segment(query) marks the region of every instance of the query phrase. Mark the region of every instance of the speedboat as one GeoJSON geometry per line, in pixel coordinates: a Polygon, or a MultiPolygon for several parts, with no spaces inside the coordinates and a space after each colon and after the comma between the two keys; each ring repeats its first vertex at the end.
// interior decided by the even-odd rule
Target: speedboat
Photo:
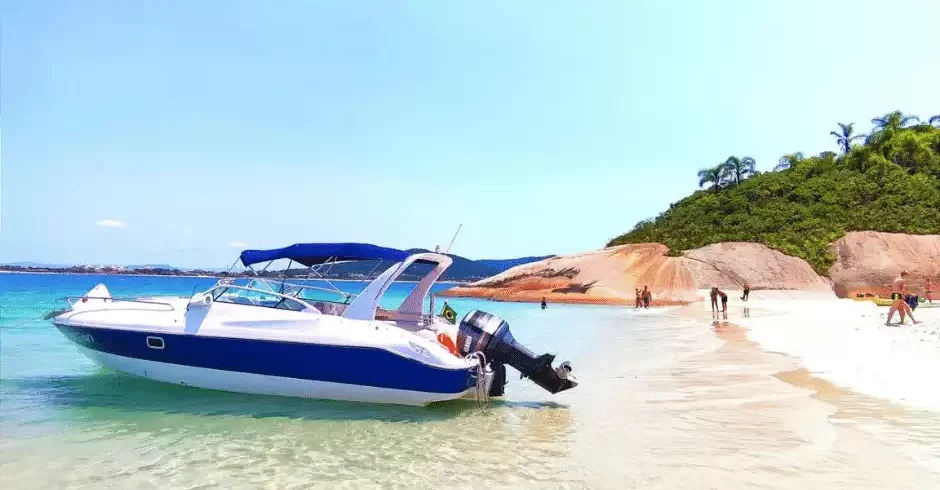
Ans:
{"type": "Polygon", "coordinates": [[[504,395],[507,364],[552,394],[578,385],[567,361],[553,368],[554,354],[536,355],[515,341],[506,322],[497,316],[477,310],[467,312],[458,323],[455,311],[445,303],[441,313],[435,314],[431,288],[453,261],[449,256],[437,253],[418,253],[361,243],[301,243],[278,249],[242,251],[238,260],[247,272],[222,278],[208,290],[185,297],[114,298],[104,283],[96,286],[82,296],[63,298],[70,307],[49,314],[53,324],[89,358],[109,368],[148,379],[185,386],[242,393],[419,406],[462,398],[481,400],[504,395]],[[392,264],[355,295],[337,288],[320,273],[324,266],[371,261],[392,264]],[[393,282],[407,270],[426,270],[397,309],[384,309],[379,305],[393,282]],[[316,283],[296,279],[287,273],[295,262],[302,265],[316,283]],[[273,262],[287,259],[288,268],[278,272],[266,271],[273,262]]]}

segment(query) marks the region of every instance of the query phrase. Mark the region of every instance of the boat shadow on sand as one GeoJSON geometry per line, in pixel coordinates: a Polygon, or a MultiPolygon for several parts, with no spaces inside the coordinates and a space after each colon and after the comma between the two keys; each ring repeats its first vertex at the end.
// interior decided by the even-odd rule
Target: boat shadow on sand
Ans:
{"type": "MultiPolygon", "coordinates": [[[[89,410],[84,414],[102,418],[120,418],[122,412],[138,417],[142,412],[171,415],[187,415],[213,417],[282,418],[309,420],[372,420],[388,422],[425,422],[479,415],[481,411],[476,400],[458,400],[436,403],[423,407],[308,399],[261,395],[251,395],[172,385],[103,370],[94,374],[71,376],[48,376],[2,380],[4,398],[21,396],[35,403],[38,397],[41,404],[59,408],[89,410]]],[[[487,410],[510,409],[567,409],[567,406],[549,401],[520,401],[490,398],[487,410]]]]}

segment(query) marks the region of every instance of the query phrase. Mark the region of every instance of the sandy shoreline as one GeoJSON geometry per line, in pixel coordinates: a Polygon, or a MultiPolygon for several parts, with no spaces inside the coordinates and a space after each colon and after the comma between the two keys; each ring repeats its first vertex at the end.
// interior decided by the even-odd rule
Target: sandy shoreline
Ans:
{"type": "MultiPolygon", "coordinates": [[[[825,381],[833,386],[918,409],[940,412],[940,390],[927,389],[936,373],[940,373],[940,307],[917,308],[913,314],[921,323],[913,325],[908,317],[905,325],[885,326],[888,309],[866,301],[855,301],[850,299],[770,298],[753,298],[748,302],[735,301],[729,308],[727,320],[720,315],[720,323],[733,323],[741,327],[748,340],[757,343],[764,351],[783,354],[795,358],[806,372],[798,374],[781,374],[781,379],[814,383],[815,390],[825,381]],[[807,376],[823,381],[807,381],[807,376]]],[[[711,315],[709,304],[703,302],[690,305],[679,310],[680,315],[707,321],[711,315]]],[[[899,320],[896,314],[892,324],[899,320]]]]}
{"type": "MultiPolygon", "coordinates": [[[[712,315],[709,300],[674,304],[654,304],[655,308],[636,310],[643,313],[661,312],[669,306],[672,314],[706,323],[734,324],[740,327],[742,334],[766,352],[782,354],[795,359],[805,371],[779,375],[794,384],[811,383],[817,389],[827,383],[828,390],[842,389],[912,408],[940,412],[940,390],[926,388],[940,370],[940,301],[935,307],[921,305],[913,312],[920,324],[912,325],[909,317],[904,325],[897,325],[899,317],[896,313],[891,326],[885,326],[888,309],[869,301],[837,298],[832,291],[768,290],[752,290],[748,302],[741,301],[742,291],[726,289],[729,299],[728,315],[712,315]]],[[[619,306],[634,309],[634,303],[619,298],[575,297],[569,296],[562,303],[619,306]]],[[[496,301],[538,302],[541,298],[532,297],[492,298],[476,294],[471,296],[496,301]]],[[[708,298],[708,290],[699,290],[694,293],[700,298],[708,298]]]]}

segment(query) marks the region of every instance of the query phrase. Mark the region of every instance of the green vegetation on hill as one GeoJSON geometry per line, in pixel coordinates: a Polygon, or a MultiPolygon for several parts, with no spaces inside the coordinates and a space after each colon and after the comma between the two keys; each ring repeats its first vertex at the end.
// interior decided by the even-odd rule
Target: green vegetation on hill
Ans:
{"type": "Polygon", "coordinates": [[[839,124],[839,130],[832,132],[840,153],[826,152],[808,158],[799,152],[782,156],[773,172],[757,172],[751,157],[731,157],[720,165],[699,171],[699,187],[709,186],[675,203],[654,219],[641,221],[630,231],[609,241],[608,246],[632,243],[657,242],[667,245],[673,254],[714,243],[729,241],[757,242],[808,261],[818,273],[825,274],[835,259],[828,245],[851,231],[868,230],[917,234],[940,234],[940,115],[923,122],[916,117],[894,112],[872,120],[873,130],[868,135],[856,134],[853,124],[839,124]]]}

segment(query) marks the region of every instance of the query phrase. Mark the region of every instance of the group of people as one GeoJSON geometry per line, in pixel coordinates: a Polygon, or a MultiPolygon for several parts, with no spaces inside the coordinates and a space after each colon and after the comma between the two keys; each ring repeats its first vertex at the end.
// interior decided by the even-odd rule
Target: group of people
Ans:
{"type": "MultiPolygon", "coordinates": [[[[906,316],[910,317],[913,323],[920,323],[914,319],[911,306],[904,300],[911,295],[905,282],[908,275],[908,271],[902,271],[892,284],[891,293],[891,299],[894,301],[889,311],[886,324],[889,325],[896,311],[900,314],[901,323],[903,324],[906,316]]],[[[711,307],[713,314],[722,313],[727,314],[728,294],[716,287],[712,287],[710,293],[711,307]]],[[[643,289],[635,288],[636,298],[635,308],[650,308],[652,301],[652,294],[647,285],[643,289]]],[[[933,285],[929,277],[926,281],[924,297],[927,302],[933,303],[932,290],[933,285]]],[[[743,283],[743,293],[740,300],[748,302],[751,287],[747,281],[743,283]]],[[[543,297],[541,308],[546,308],[546,302],[543,297]]]]}
{"type": "MultiPolygon", "coordinates": [[[[894,301],[889,310],[886,325],[890,325],[895,312],[898,312],[900,317],[900,323],[904,325],[905,316],[909,316],[914,324],[920,323],[914,318],[911,306],[907,303],[906,298],[911,295],[908,287],[906,281],[907,276],[909,275],[907,271],[902,271],[892,284],[891,291],[891,299],[894,301]]],[[[927,277],[925,285],[925,292],[924,296],[927,301],[932,304],[932,285],[931,280],[927,277]]]]}
{"type": "Polygon", "coordinates": [[[643,290],[635,289],[636,295],[636,308],[642,308],[640,307],[648,308],[651,306],[652,298],[651,292],[648,288],[648,286],[644,286],[643,290]]]}
{"type": "MultiPolygon", "coordinates": [[[[728,298],[727,294],[716,287],[712,287],[710,293],[712,309],[713,313],[719,312],[727,312],[727,306],[728,298]],[[721,309],[718,308],[718,298],[721,297],[721,309]]],[[[643,289],[635,288],[636,298],[635,308],[650,308],[652,300],[652,294],[647,285],[643,289]]],[[[750,284],[745,281],[743,289],[743,294],[741,299],[748,302],[750,290],[750,284]]]]}
{"type": "Polygon", "coordinates": [[[710,292],[711,306],[713,313],[722,312],[727,312],[727,307],[728,297],[726,293],[722,291],[717,287],[712,287],[710,292]],[[721,310],[718,309],[718,300],[719,296],[721,300],[721,310]]]}
{"type": "MultiPolygon", "coordinates": [[[[712,313],[722,312],[726,312],[728,299],[727,293],[723,292],[717,287],[712,287],[710,293],[712,313]],[[721,309],[718,308],[718,300],[719,296],[721,300],[721,309]]],[[[750,290],[751,288],[749,282],[745,281],[743,285],[741,300],[747,302],[749,299],[750,290]]]]}

